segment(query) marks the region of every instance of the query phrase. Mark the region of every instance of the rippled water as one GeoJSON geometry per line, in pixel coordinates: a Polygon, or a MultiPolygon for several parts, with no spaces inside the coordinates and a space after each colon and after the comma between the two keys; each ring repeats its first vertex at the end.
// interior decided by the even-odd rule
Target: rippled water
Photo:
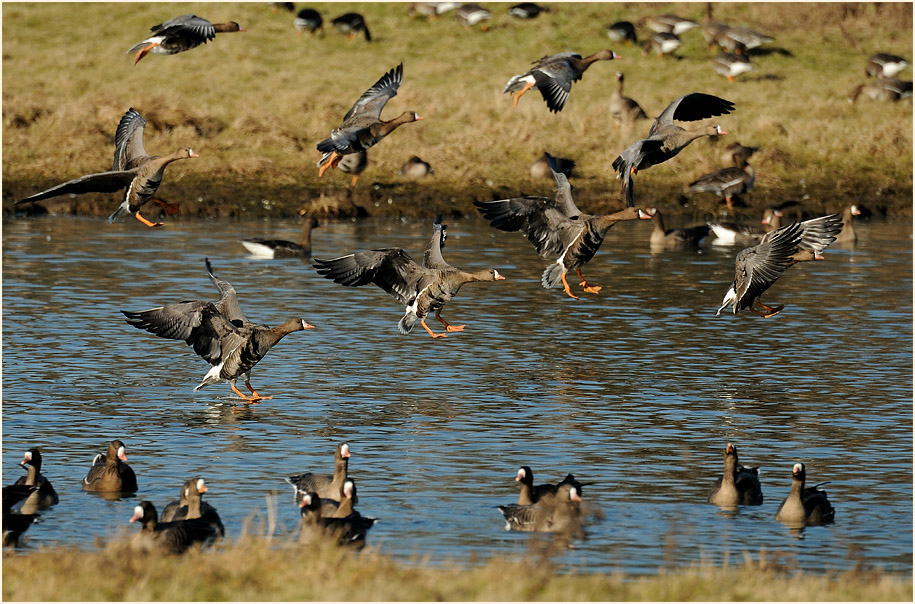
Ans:
{"type": "MultiPolygon", "coordinates": [[[[409,337],[396,332],[403,308],[377,287],[345,288],[323,279],[300,260],[254,260],[237,240],[261,234],[296,240],[297,225],[274,222],[185,222],[150,231],[131,221],[110,225],[94,220],[50,218],[3,221],[3,484],[22,474],[16,463],[29,446],[42,447],[45,473],[62,498],[25,536],[26,549],[52,544],[92,544],[95,537],[111,537],[126,525],[136,499],[108,502],[79,490],[92,458],[112,438],[124,439],[144,497],[163,507],[190,475],[203,475],[230,536],[238,536],[246,516],[266,517],[269,497],[278,494],[278,533],[291,532],[299,516],[284,476],[305,471],[331,471],[335,444],[349,441],[362,514],[380,517],[368,541],[401,560],[425,557],[432,563],[526,554],[539,536],[505,532],[497,505],[517,500],[516,468],[530,464],[537,482],[556,481],[570,471],[587,483],[584,497],[604,513],[557,561],[566,569],[652,573],[663,567],[760,555],[812,571],[863,564],[912,571],[912,224],[860,224],[858,246],[827,250],[827,261],[793,267],[763,298],[787,307],[774,319],[714,314],[733,277],[734,248],[706,246],[699,252],[649,250],[649,221],[615,226],[584,274],[605,289],[578,302],[539,286],[544,263],[520,234],[496,232],[480,220],[450,220],[445,258],[462,269],[497,267],[507,280],[467,285],[442,313],[467,331],[434,341],[418,327],[409,337]],[[209,366],[181,342],[163,340],[126,325],[120,312],[191,299],[216,300],[217,293],[204,272],[207,255],[217,274],[234,284],[248,319],[272,325],[299,315],[318,328],[289,335],[252,371],[253,386],[274,398],[252,406],[239,402],[224,383],[193,392],[209,366]],[[796,461],[805,461],[810,483],[823,481],[837,512],[835,525],[794,532],[773,520],[796,461]],[[730,515],[704,502],[729,441],[738,445],[744,465],[760,465],[765,503],[730,515]]],[[[431,231],[428,222],[367,220],[324,224],[314,235],[316,257],[328,258],[359,250],[399,245],[419,259],[431,231]]]]}

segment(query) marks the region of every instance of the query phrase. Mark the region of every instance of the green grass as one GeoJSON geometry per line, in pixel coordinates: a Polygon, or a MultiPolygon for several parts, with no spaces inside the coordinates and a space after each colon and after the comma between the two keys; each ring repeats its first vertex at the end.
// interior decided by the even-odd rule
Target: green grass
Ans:
{"type": "MultiPolygon", "coordinates": [[[[865,201],[877,212],[912,215],[912,103],[846,102],[848,93],[863,80],[866,58],[878,50],[912,58],[912,4],[851,5],[800,3],[733,3],[716,5],[715,20],[749,26],[774,36],[776,52],[754,57],[757,70],[732,85],[713,73],[700,32],[687,32],[677,60],[662,61],[633,47],[614,47],[624,60],[594,65],[576,85],[562,114],[549,114],[537,91],[527,93],[516,110],[501,89],[510,76],[525,71],[533,59],[567,49],[586,54],[611,46],[602,29],[613,21],[669,11],[702,21],[706,4],[559,4],[535,21],[520,21],[507,15],[508,4],[487,4],[494,15],[489,32],[462,29],[451,13],[434,22],[408,17],[405,4],[315,4],[327,20],[347,10],[362,11],[376,41],[348,40],[330,28],[325,37],[296,36],[290,13],[272,12],[268,4],[85,4],[3,3],[3,206],[45,187],[110,166],[114,130],[121,115],[132,105],[149,120],[144,138],[149,152],[168,153],[180,146],[192,146],[201,158],[170,165],[159,193],[182,204],[183,214],[257,212],[263,198],[278,202],[277,212],[290,213],[303,205],[318,214],[348,211],[350,201],[393,213],[472,212],[471,200],[549,192],[551,182],[531,180],[527,168],[544,149],[579,162],[573,182],[582,205],[595,211],[620,208],[621,200],[610,162],[626,146],[646,132],[620,132],[608,116],[607,103],[617,69],[626,72],[626,92],[654,116],[679,95],[699,90],[735,101],[738,110],[717,120],[730,134],[719,141],[700,140],[671,161],[638,175],[637,204],[660,204],[667,211],[683,211],[675,201],[693,179],[718,167],[716,146],[734,140],[762,148],[753,161],[758,180],[747,200],[759,208],[780,200],[806,198],[811,211],[835,207],[850,200],[865,201]],[[370,151],[370,164],[355,192],[347,192],[348,176],[335,170],[317,179],[315,144],[329,134],[358,96],[385,72],[403,60],[405,82],[382,116],[388,119],[405,110],[416,110],[426,120],[404,126],[370,151]],[[143,38],[151,25],[189,11],[215,21],[238,20],[248,32],[220,35],[206,46],[173,56],[148,55],[136,67],[125,49],[143,38]],[[414,153],[433,164],[435,175],[419,183],[405,182],[395,172],[414,153]]],[[[711,195],[692,196],[689,211],[700,213],[715,208],[711,195]]],[[[104,214],[112,210],[116,196],[84,196],[104,203],[104,214]]]]}
{"type": "Polygon", "coordinates": [[[434,569],[417,562],[402,565],[368,548],[361,553],[347,552],[326,543],[272,542],[249,536],[207,551],[193,550],[181,557],[133,549],[127,537],[91,552],[73,548],[43,549],[24,555],[4,554],[2,596],[7,601],[94,600],[125,601],[315,601],[685,601],[706,600],[729,601],[899,601],[912,599],[912,577],[862,570],[813,574],[801,573],[761,559],[719,568],[702,564],[674,572],[663,571],[654,576],[557,573],[547,558],[533,556],[511,560],[492,560],[481,566],[450,564],[434,569]]]}

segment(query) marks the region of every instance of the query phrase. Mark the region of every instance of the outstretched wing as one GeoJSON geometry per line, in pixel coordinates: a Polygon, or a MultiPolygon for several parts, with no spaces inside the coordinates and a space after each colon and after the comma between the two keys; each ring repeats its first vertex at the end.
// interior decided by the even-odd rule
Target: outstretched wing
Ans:
{"type": "Polygon", "coordinates": [[[216,33],[214,27],[208,20],[198,17],[193,14],[187,14],[169,20],[161,24],[151,27],[151,33],[159,35],[172,35],[186,37],[192,39],[198,43],[204,43],[215,38],[216,33]]]}
{"type": "Polygon", "coordinates": [[[675,100],[658,116],[649,132],[649,137],[653,135],[661,126],[673,124],[673,120],[684,121],[695,121],[730,113],[734,108],[734,103],[713,95],[694,92],[680,97],[675,100]]]}
{"type": "Polygon", "coordinates": [[[566,175],[558,169],[556,159],[547,152],[544,153],[557,185],[555,200],[557,206],[568,218],[576,218],[582,214],[580,210],[576,205],[572,197],[572,188],[566,175]]]}
{"type": "Polygon", "coordinates": [[[93,192],[102,193],[113,193],[130,185],[136,175],[133,171],[112,171],[86,175],[61,184],[39,193],[17,201],[14,205],[37,201],[67,194],[80,194],[93,192]]]}
{"type": "Polygon", "coordinates": [[[139,158],[148,156],[143,143],[143,131],[147,121],[136,110],[131,107],[120,120],[115,134],[115,151],[112,171],[122,171],[127,170],[129,164],[139,158]]]}
{"type": "Polygon", "coordinates": [[[445,244],[446,236],[446,225],[441,225],[441,215],[438,215],[433,224],[433,234],[424,251],[423,266],[430,269],[445,270],[454,269],[443,258],[441,251],[445,244]]]}
{"type": "Polygon", "coordinates": [[[208,274],[220,292],[221,296],[220,300],[215,305],[216,309],[229,321],[237,327],[246,326],[249,322],[243,314],[238,303],[236,291],[232,285],[226,281],[220,279],[213,274],[212,267],[207,257],[205,261],[208,274]]]}
{"type": "Polygon", "coordinates": [[[418,292],[418,285],[423,276],[431,276],[433,269],[426,268],[418,264],[400,248],[388,248],[356,253],[326,261],[316,259],[312,264],[320,275],[342,285],[356,287],[374,283],[403,304],[409,305],[418,292]]]}
{"type": "Polygon", "coordinates": [[[402,63],[384,75],[360,97],[344,117],[343,122],[347,122],[351,118],[357,115],[361,116],[370,116],[376,119],[380,119],[381,112],[389,99],[396,95],[398,89],[402,82],[403,72],[403,65],[402,63]]]}
{"type": "Polygon", "coordinates": [[[791,263],[792,255],[796,253],[803,234],[800,223],[792,224],[772,232],[772,237],[767,237],[758,245],[739,252],[736,261],[735,291],[738,298],[738,309],[747,308],[773,284],[791,263]]]}
{"type": "Polygon", "coordinates": [[[188,301],[137,312],[121,311],[127,319],[127,323],[163,338],[185,341],[200,356],[213,365],[219,364],[222,357],[221,337],[231,330],[231,326],[224,320],[213,322],[213,316],[218,316],[219,312],[212,303],[199,301],[188,301]]]}
{"type": "Polygon", "coordinates": [[[474,200],[474,204],[493,227],[505,231],[521,231],[528,239],[542,257],[560,254],[574,239],[580,231],[582,223],[568,218],[556,205],[553,200],[543,197],[526,196],[518,198],[485,202],[474,200]]]}

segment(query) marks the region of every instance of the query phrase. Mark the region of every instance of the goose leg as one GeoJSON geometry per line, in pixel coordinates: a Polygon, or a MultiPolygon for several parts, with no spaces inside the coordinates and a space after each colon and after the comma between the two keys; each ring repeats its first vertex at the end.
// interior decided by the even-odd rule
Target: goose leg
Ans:
{"type": "Polygon", "coordinates": [[[764,304],[760,300],[756,300],[750,308],[754,313],[764,318],[769,318],[779,313],[784,307],[784,305],[779,305],[775,307],[764,304]],[[754,306],[758,305],[763,308],[765,312],[759,310],[754,306]]]}
{"type": "Polygon", "coordinates": [[[138,51],[135,60],[135,65],[153,48],[158,45],[158,42],[153,42],[142,48],[138,51]]]}
{"type": "Polygon", "coordinates": [[[734,82],[735,80],[734,76],[733,75],[729,75],[728,74],[727,79],[730,82],[734,82]]]}
{"type": "Polygon", "coordinates": [[[262,397],[256,396],[249,397],[243,393],[237,388],[235,383],[231,382],[230,384],[233,391],[241,398],[246,401],[252,401],[250,402],[261,400],[262,397]]]}
{"type": "Polygon", "coordinates": [[[514,97],[513,104],[513,108],[517,107],[521,96],[535,84],[532,82],[528,82],[514,97]]]}
{"type": "Polygon", "coordinates": [[[464,325],[456,326],[450,324],[440,316],[440,311],[437,311],[435,316],[437,320],[439,320],[445,327],[447,332],[458,332],[463,331],[465,327],[464,325]]]}
{"type": "Polygon", "coordinates": [[[426,331],[434,338],[444,338],[448,335],[443,333],[442,334],[438,334],[432,331],[425,322],[425,318],[421,319],[421,324],[426,331]]]}
{"type": "Polygon", "coordinates": [[[152,222],[141,216],[140,212],[138,210],[134,215],[138,220],[144,224],[149,227],[158,227],[163,226],[164,223],[158,222],[152,222]]]}
{"type": "Polygon", "coordinates": [[[732,200],[732,196],[726,194],[725,199],[726,203],[729,210],[733,210],[734,209],[732,200]]]}
{"type": "Polygon", "coordinates": [[[354,188],[359,177],[359,175],[354,175],[351,182],[350,187],[350,188],[354,188]]]}
{"type": "Polygon", "coordinates": [[[561,278],[564,288],[565,293],[569,296],[577,300],[580,298],[573,294],[566,278],[566,274],[564,272],[561,276],[561,278]]]}
{"type": "Polygon", "coordinates": [[[336,166],[342,158],[342,155],[335,151],[333,151],[330,157],[327,162],[322,165],[319,170],[319,177],[322,177],[327,170],[336,166]]]}
{"type": "Polygon", "coordinates": [[[156,198],[152,198],[151,202],[152,201],[160,206],[165,214],[168,216],[173,215],[177,215],[180,210],[180,204],[176,203],[169,203],[162,200],[156,198]]]}
{"type": "Polygon", "coordinates": [[[580,285],[586,293],[590,293],[597,294],[602,288],[602,286],[592,286],[587,283],[586,279],[582,276],[581,268],[577,268],[576,271],[581,280],[580,285]]]}
{"type": "Polygon", "coordinates": [[[246,377],[245,382],[246,387],[250,390],[253,396],[253,400],[268,400],[274,398],[271,396],[262,396],[257,393],[250,384],[249,377],[246,377]]]}

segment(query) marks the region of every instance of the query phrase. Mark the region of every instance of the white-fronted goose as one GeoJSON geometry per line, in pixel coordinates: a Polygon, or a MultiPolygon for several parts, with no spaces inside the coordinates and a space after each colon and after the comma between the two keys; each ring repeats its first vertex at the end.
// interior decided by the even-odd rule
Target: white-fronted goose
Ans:
{"type": "Polygon", "coordinates": [[[615,159],[612,165],[622,182],[622,189],[629,207],[633,207],[633,176],[639,171],[671,159],[694,140],[701,137],[727,134],[718,125],[701,127],[694,130],[687,130],[674,124],[674,120],[683,121],[695,121],[730,113],[734,108],[734,103],[712,95],[694,92],[677,98],[656,118],[649,132],[649,136],[630,145],[615,159]]]}
{"type": "Polygon", "coordinates": [[[739,54],[767,43],[774,41],[773,37],[761,33],[746,27],[728,27],[719,34],[717,40],[717,44],[726,50],[739,54]]]}
{"type": "Polygon", "coordinates": [[[217,33],[241,32],[246,31],[238,23],[232,22],[212,24],[207,20],[192,14],[186,14],[154,26],[150,30],[152,35],[146,39],[134,45],[128,50],[127,54],[136,52],[135,65],[150,52],[154,54],[170,55],[190,50],[215,38],[217,33]]]}
{"type": "Polygon", "coordinates": [[[706,20],[702,26],[702,34],[708,46],[709,50],[713,50],[718,44],[718,40],[729,27],[726,23],[713,20],[713,3],[708,1],[706,9],[706,20]]]}
{"type": "Polygon", "coordinates": [[[709,192],[725,199],[728,209],[733,210],[733,198],[750,191],[755,182],[755,171],[751,165],[744,161],[741,165],[722,169],[702,176],[689,185],[689,190],[693,192],[709,192]]]}
{"type": "Polygon", "coordinates": [[[188,301],[138,312],[121,311],[127,318],[127,323],[163,338],[184,341],[212,366],[201,382],[194,390],[225,380],[229,382],[233,391],[244,400],[255,401],[272,398],[259,395],[250,384],[250,374],[253,367],[266,355],[268,351],[288,334],[315,327],[300,318],[290,319],[274,328],[250,323],[243,314],[238,304],[236,291],[232,285],[214,276],[208,259],[205,260],[208,274],[221,293],[221,299],[216,303],[197,301],[188,301]],[[247,397],[236,386],[237,378],[242,377],[253,396],[247,397]]]}
{"type": "Polygon", "coordinates": [[[734,82],[736,77],[753,69],[749,59],[746,55],[729,52],[723,52],[718,54],[714,60],[713,65],[715,72],[725,78],[730,82],[734,82]]]}
{"type": "Polygon", "coordinates": [[[19,511],[24,514],[32,514],[38,510],[46,508],[59,503],[59,497],[49,480],[41,474],[42,458],[40,451],[35,447],[24,453],[24,457],[20,465],[28,471],[27,475],[18,479],[13,485],[33,486],[37,488],[30,493],[19,511]]]}
{"type": "Polygon", "coordinates": [[[196,544],[205,544],[217,539],[220,535],[218,529],[209,522],[202,518],[179,520],[168,522],[159,522],[155,506],[147,501],[142,501],[134,509],[130,522],[141,521],[141,529],[138,535],[139,542],[145,546],[160,547],[172,553],[183,553],[196,544]]]}
{"type": "Polygon", "coordinates": [[[211,505],[202,501],[202,494],[208,492],[204,479],[198,477],[185,482],[182,494],[184,502],[180,500],[171,502],[163,512],[161,522],[200,519],[210,524],[218,537],[223,537],[226,532],[216,509],[211,505]],[[166,511],[170,512],[166,518],[166,511]]]}
{"type": "Polygon", "coordinates": [[[652,247],[669,247],[673,246],[682,247],[695,247],[699,245],[702,239],[708,235],[710,230],[708,225],[699,225],[691,227],[686,227],[667,229],[665,227],[661,213],[657,208],[652,208],[648,211],[651,214],[654,226],[649,242],[652,247]]]}
{"type": "MultiPolygon", "coordinates": [[[[547,177],[551,179],[553,173],[549,163],[548,154],[546,152],[532,163],[530,169],[530,174],[532,178],[538,179],[547,177]]],[[[564,174],[565,176],[570,177],[576,164],[574,160],[566,158],[551,156],[557,171],[564,174]]]]}
{"type": "Polygon", "coordinates": [[[630,21],[619,21],[607,26],[606,30],[607,34],[611,41],[621,43],[628,45],[637,43],[637,35],[635,27],[630,21]]]}
{"type": "Polygon", "coordinates": [[[664,15],[647,16],[640,19],[638,23],[657,33],[671,33],[678,36],[692,29],[699,27],[699,23],[671,14],[662,14],[664,15]]]}
{"type": "Polygon", "coordinates": [[[18,547],[20,536],[38,519],[38,514],[30,513],[13,512],[12,508],[20,502],[28,498],[36,492],[39,487],[32,485],[17,484],[4,486],[2,490],[2,547],[18,547]]]}
{"type": "Polygon", "coordinates": [[[727,222],[706,222],[716,237],[714,245],[733,245],[737,243],[752,245],[759,243],[764,235],[780,226],[778,219],[781,215],[781,212],[772,208],[767,208],[764,212],[761,222],[762,226],[742,224],[727,222]]]}
{"type": "Polygon", "coordinates": [[[733,444],[728,443],[726,449],[724,460],[724,474],[717,479],[707,499],[708,503],[728,507],[740,505],[760,505],[764,502],[757,467],[746,468],[739,464],[737,450],[733,444]]]}
{"type": "Polygon", "coordinates": [[[853,243],[857,241],[857,237],[852,224],[852,217],[861,215],[861,211],[856,205],[845,206],[843,210],[842,215],[843,226],[841,231],[836,238],[835,243],[853,243]]]}
{"type": "Polygon", "coordinates": [[[408,15],[413,16],[417,15],[424,16],[429,20],[437,20],[438,16],[455,9],[462,4],[459,2],[411,2],[408,7],[408,15]]]}
{"type": "Polygon", "coordinates": [[[856,87],[851,93],[848,98],[850,103],[855,103],[859,96],[863,95],[871,100],[885,102],[893,102],[912,97],[913,91],[913,82],[909,81],[903,81],[893,78],[878,78],[856,87]]]}
{"type": "Polygon", "coordinates": [[[508,11],[510,15],[520,19],[533,19],[537,17],[542,13],[546,13],[551,12],[550,8],[531,2],[524,2],[512,6],[508,11]]]}
{"type": "MultiPolygon", "coordinates": [[[[451,325],[440,316],[441,309],[458,293],[464,283],[503,280],[503,276],[495,269],[484,269],[473,272],[466,272],[449,265],[441,256],[440,249],[434,250],[435,265],[431,267],[418,264],[402,248],[386,248],[352,254],[326,261],[315,260],[313,264],[319,275],[345,286],[356,287],[374,283],[407,307],[405,314],[398,324],[399,331],[403,334],[409,334],[417,320],[434,339],[446,337],[446,333],[434,333],[425,322],[427,314],[434,312],[436,317],[445,327],[448,333],[463,331],[465,325],[451,325]]],[[[444,231],[438,218],[434,224],[433,239],[444,231]]]]}
{"type": "Polygon", "coordinates": [[[766,234],[758,245],[741,251],[735,261],[735,280],[725,296],[716,316],[728,306],[732,306],[734,315],[747,308],[766,319],[782,311],[784,304],[774,307],[762,303],[759,298],[778,278],[787,268],[799,262],[823,259],[822,250],[834,241],[843,226],[840,214],[832,214],[779,228],[766,234]]]}
{"type": "Polygon", "coordinates": [[[416,179],[422,178],[426,176],[434,174],[434,171],[429,163],[414,155],[403,164],[399,171],[399,175],[409,178],[416,179]]]}
{"type": "Polygon", "coordinates": [[[720,164],[726,167],[733,166],[739,166],[748,161],[749,159],[760,148],[745,146],[736,141],[727,145],[721,152],[719,156],[720,164]]]}
{"type": "Polygon", "coordinates": [[[805,488],[806,473],[804,463],[797,463],[793,466],[792,475],[792,484],[789,494],[778,507],[775,517],[777,521],[793,526],[816,525],[821,525],[834,522],[835,510],[828,500],[826,492],[817,488],[824,483],[805,488]]]}
{"type": "Polygon", "coordinates": [[[317,150],[324,154],[317,164],[321,177],[327,169],[336,167],[344,155],[365,151],[374,145],[401,125],[424,119],[414,112],[407,111],[390,121],[380,120],[381,113],[388,100],[396,95],[403,79],[403,64],[401,63],[383,76],[361,96],[346,114],[340,127],[332,130],[330,137],[318,143],[317,150]]]}
{"type": "Polygon", "coordinates": [[[609,101],[609,109],[611,117],[616,121],[617,125],[629,125],[639,120],[648,119],[648,117],[636,101],[629,97],[623,96],[624,76],[623,72],[616,72],[617,85],[616,89],[611,93],[609,101]]]}
{"type": "Polygon", "coordinates": [[[297,503],[301,501],[302,496],[307,492],[317,493],[323,499],[339,500],[341,490],[348,474],[348,461],[351,455],[350,446],[345,442],[337,445],[334,455],[334,470],[333,474],[314,473],[310,472],[291,476],[285,479],[294,489],[294,496],[297,503]]]}
{"type": "Polygon", "coordinates": [[[272,2],[270,3],[273,13],[276,13],[280,10],[284,10],[290,13],[295,12],[295,6],[293,2],[272,2]]]}
{"type": "Polygon", "coordinates": [[[545,497],[530,505],[523,505],[513,504],[497,506],[506,521],[505,530],[532,532],[577,533],[581,530],[581,511],[580,504],[582,500],[578,488],[569,482],[564,482],[558,486],[556,494],[552,497],[545,497]]]}
{"type": "Polygon", "coordinates": [[[893,78],[902,71],[909,65],[908,61],[898,56],[886,53],[877,53],[869,58],[865,71],[868,76],[879,78],[893,78]]]}
{"type": "Polygon", "coordinates": [[[365,517],[355,510],[345,517],[325,517],[321,514],[323,509],[321,499],[317,494],[308,492],[303,495],[299,505],[301,511],[302,527],[307,530],[315,530],[336,540],[338,544],[342,545],[363,546],[368,530],[378,522],[376,518],[365,517]]]}
{"type": "Polygon", "coordinates": [[[571,188],[565,175],[559,172],[551,165],[557,186],[555,199],[532,196],[485,202],[474,200],[474,205],[493,227],[507,232],[520,231],[525,235],[542,257],[558,256],[557,260],[546,267],[542,275],[541,282],[543,287],[549,289],[561,283],[567,296],[578,299],[571,291],[566,276],[567,272],[574,269],[581,280],[580,285],[586,293],[598,293],[602,287],[589,284],[582,274],[581,269],[597,252],[608,230],[619,221],[651,218],[650,214],[639,208],[630,208],[611,214],[594,216],[581,213],[572,199],[571,188]]]}
{"type": "Polygon", "coordinates": [[[596,61],[620,59],[618,55],[611,50],[605,49],[583,58],[580,54],[569,51],[543,57],[533,62],[534,66],[526,73],[513,76],[503,89],[503,93],[514,92],[513,107],[517,107],[519,99],[527,90],[536,85],[548,107],[549,111],[557,113],[562,110],[569,96],[573,82],[580,80],[587,69],[596,61]]]}
{"type": "Polygon", "coordinates": [[[94,492],[121,492],[126,493],[138,491],[136,475],[127,463],[126,448],[123,442],[119,440],[114,440],[109,443],[106,454],[99,454],[94,457],[92,466],[82,483],[82,490],[94,492]]]}
{"type": "Polygon", "coordinates": [[[91,174],[80,177],[18,201],[15,205],[33,202],[65,194],[102,193],[112,193],[127,187],[125,199],[119,207],[109,218],[109,223],[121,216],[132,214],[143,223],[151,227],[161,226],[163,223],[154,223],[143,218],[139,212],[140,208],[152,199],[162,180],[166,166],[176,160],[198,157],[190,148],[183,147],[166,156],[148,156],[143,145],[143,129],[147,121],[131,107],[120,120],[115,136],[115,151],[112,171],[91,174]]]}
{"type": "Polygon", "coordinates": [[[332,24],[337,30],[348,38],[355,38],[361,31],[366,42],[371,42],[372,39],[364,18],[361,14],[353,12],[349,12],[332,19],[332,24]]]}
{"type": "Polygon", "coordinates": [[[533,474],[531,468],[527,466],[522,466],[518,471],[515,479],[520,485],[520,490],[517,505],[531,505],[538,502],[543,498],[553,496],[557,493],[558,487],[556,484],[545,483],[540,485],[534,486],[533,474]]]}
{"type": "Polygon", "coordinates": [[[366,168],[368,163],[366,151],[360,151],[355,153],[344,155],[337,167],[343,172],[348,174],[352,174],[352,179],[350,185],[350,189],[354,188],[359,177],[366,168]]]}
{"type": "Polygon", "coordinates": [[[319,30],[323,36],[323,18],[317,10],[310,8],[306,8],[299,11],[293,22],[294,27],[300,36],[304,31],[313,34],[319,30]]]}
{"type": "Polygon", "coordinates": [[[672,56],[675,51],[680,48],[682,42],[676,34],[664,32],[653,34],[644,45],[642,50],[643,55],[647,55],[651,51],[655,52],[661,60],[668,55],[672,56]]]}
{"type": "Polygon", "coordinates": [[[241,240],[242,245],[253,255],[264,258],[310,258],[312,249],[312,229],[320,226],[316,218],[307,216],[303,221],[301,237],[299,243],[283,240],[270,240],[262,238],[252,238],[241,240]]]}
{"type": "Polygon", "coordinates": [[[456,13],[456,17],[459,23],[464,27],[469,29],[479,23],[481,24],[481,31],[485,32],[488,28],[488,21],[491,17],[490,11],[477,4],[464,4],[457,9],[456,13]]]}

